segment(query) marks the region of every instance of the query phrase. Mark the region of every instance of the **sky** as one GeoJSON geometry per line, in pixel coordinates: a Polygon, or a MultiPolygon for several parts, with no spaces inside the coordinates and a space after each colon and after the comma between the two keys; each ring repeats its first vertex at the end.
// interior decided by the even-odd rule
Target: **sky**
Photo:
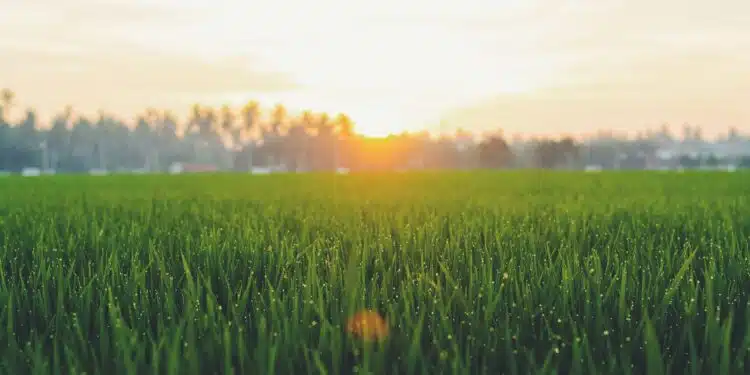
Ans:
{"type": "Polygon", "coordinates": [[[279,101],[292,109],[350,113],[360,131],[370,135],[426,129],[439,133],[460,127],[479,132],[500,127],[507,133],[539,134],[586,133],[601,129],[634,131],[670,122],[677,131],[684,122],[702,126],[706,135],[724,132],[733,125],[750,133],[750,2],[743,0],[702,1],[686,0],[412,0],[408,2],[347,0],[158,0],[0,0],[0,86],[12,88],[18,95],[18,107],[34,106],[45,116],[69,104],[88,114],[101,109],[129,116],[147,107],[168,108],[184,116],[192,103],[239,105],[254,98],[269,107],[279,101]]]}

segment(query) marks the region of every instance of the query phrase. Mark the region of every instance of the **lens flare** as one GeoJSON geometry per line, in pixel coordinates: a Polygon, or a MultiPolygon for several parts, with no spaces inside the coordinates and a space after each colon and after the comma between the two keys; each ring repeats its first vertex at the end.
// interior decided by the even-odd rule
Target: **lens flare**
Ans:
{"type": "Polygon", "coordinates": [[[367,310],[362,310],[353,315],[348,321],[347,326],[347,332],[356,337],[366,341],[380,341],[385,339],[388,335],[389,331],[387,323],[383,317],[375,311],[367,310]]]}

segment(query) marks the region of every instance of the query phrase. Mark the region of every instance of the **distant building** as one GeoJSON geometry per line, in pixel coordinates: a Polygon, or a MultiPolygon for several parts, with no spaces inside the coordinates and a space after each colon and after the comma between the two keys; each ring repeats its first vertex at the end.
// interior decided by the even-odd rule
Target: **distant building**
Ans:
{"type": "Polygon", "coordinates": [[[23,168],[21,172],[21,175],[25,177],[34,177],[39,176],[43,173],[42,172],[40,168],[30,167],[26,167],[28,168],[23,168]]]}
{"type": "Polygon", "coordinates": [[[269,167],[254,167],[250,169],[250,173],[253,174],[257,174],[262,175],[269,174],[273,172],[273,169],[269,167]]]}
{"type": "Polygon", "coordinates": [[[215,165],[211,164],[191,163],[181,163],[173,163],[169,168],[170,174],[194,173],[198,173],[215,172],[219,170],[215,165]]]}

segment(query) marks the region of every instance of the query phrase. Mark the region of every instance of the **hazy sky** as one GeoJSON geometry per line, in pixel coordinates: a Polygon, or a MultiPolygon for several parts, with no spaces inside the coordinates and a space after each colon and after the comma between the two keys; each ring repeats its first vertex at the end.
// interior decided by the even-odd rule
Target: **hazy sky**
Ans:
{"type": "Polygon", "coordinates": [[[269,106],[278,101],[292,108],[350,112],[361,130],[371,134],[412,129],[451,129],[460,124],[474,131],[501,126],[508,132],[530,133],[585,132],[599,128],[638,129],[668,121],[678,129],[684,121],[703,125],[707,134],[723,131],[730,125],[750,131],[750,0],[693,1],[689,0],[412,0],[408,1],[300,0],[0,0],[0,86],[12,87],[19,95],[19,105],[33,105],[45,114],[69,104],[89,112],[102,108],[128,115],[149,105],[170,108],[184,114],[192,102],[239,104],[253,98],[269,106]]]}

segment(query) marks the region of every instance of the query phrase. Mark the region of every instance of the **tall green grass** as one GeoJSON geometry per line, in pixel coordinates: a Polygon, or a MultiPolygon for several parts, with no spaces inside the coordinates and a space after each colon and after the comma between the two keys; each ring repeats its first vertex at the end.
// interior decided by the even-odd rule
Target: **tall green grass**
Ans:
{"type": "Polygon", "coordinates": [[[399,374],[746,374],[750,363],[750,176],[745,174],[693,173],[444,173],[351,175],[52,177],[0,180],[0,373],[11,374],[399,374]],[[389,321],[391,334],[384,343],[365,344],[348,337],[344,329],[347,317],[362,308],[378,310],[389,321]]]}

